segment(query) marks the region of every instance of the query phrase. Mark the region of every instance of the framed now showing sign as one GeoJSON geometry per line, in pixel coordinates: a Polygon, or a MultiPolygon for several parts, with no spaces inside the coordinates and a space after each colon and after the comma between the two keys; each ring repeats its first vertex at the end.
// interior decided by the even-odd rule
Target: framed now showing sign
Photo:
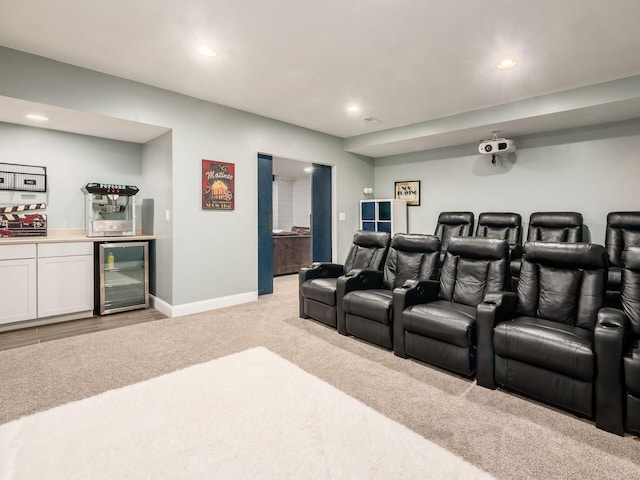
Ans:
{"type": "Polygon", "coordinates": [[[202,159],[202,209],[209,210],[234,210],[235,192],[234,176],[235,165],[232,163],[227,163],[202,159]]]}
{"type": "Polygon", "coordinates": [[[395,199],[400,200],[405,200],[408,206],[420,206],[420,181],[404,181],[400,182],[395,182],[395,199]]]}

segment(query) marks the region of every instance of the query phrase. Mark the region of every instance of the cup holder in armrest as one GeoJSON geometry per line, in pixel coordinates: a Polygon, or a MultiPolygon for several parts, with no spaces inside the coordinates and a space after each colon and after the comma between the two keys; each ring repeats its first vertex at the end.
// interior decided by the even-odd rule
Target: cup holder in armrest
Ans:
{"type": "Polygon", "coordinates": [[[600,322],[598,325],[605,328],[620,328],[620,325],[613,323],[605,321],[604,322],[600,322]]]}
{"type": "Polygon", "coordinates": [[[413,288],[417,286],[419,282],[416,280],[412,279],[408,279],[398,288],[400,288],[404,290],[408,290],[413,288]]]}

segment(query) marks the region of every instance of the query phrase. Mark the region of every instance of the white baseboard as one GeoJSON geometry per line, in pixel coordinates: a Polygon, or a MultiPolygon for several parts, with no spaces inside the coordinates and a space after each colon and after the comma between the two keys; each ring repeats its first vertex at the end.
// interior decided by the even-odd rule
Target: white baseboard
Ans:
{"type": "Polygon", "coordinates": [[[152,306],[157,310],[169,317],[178,317],[228,307],[258,300],[258,291],[239,294],[185,304],[177,305],[171,305],[156,297],[150,295],[150,301],[152,306]]]}
{"type": "Polygon", "coordinates": [[[168,317],[172,316],[171,314],[172,306],[166,302],[152,295],[149,295],[150,305],[158,311],[168,317]]]}

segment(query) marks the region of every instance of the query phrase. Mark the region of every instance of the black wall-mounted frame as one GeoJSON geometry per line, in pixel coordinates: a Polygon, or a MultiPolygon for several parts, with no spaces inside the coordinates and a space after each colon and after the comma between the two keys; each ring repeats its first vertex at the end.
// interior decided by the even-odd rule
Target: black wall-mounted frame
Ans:
{"type": "Polygon", "coordinates": [[[400,200],[405,200],[408,206],[420,206],[420,181],[399,181],[395,183],[394,191],[395,193],[395,199],[400,200]]]}
{"type": "Polygon", "coordinates": [[[47,192],[47,178],[46,167],[42,166],[36,166],[6,163],[0,163],[0,190],[11,191],[42,192],[47,192]]]}

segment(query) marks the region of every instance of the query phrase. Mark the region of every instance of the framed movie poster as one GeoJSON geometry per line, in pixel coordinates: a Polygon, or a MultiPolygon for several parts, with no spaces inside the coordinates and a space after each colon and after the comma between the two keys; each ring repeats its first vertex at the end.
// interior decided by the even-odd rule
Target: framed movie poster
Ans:
{"type": "Polygon", "coordinates": [[[234,210],[235,191],[234,182],[234,172],[235,168],[234,164],[202,159],[202,209],[217,210],[234,210]]]}
{"type": "Polygon", "coordinates": [[[420,181],[404,181],[400,182],[395,182],[395,199],[401,200],[405,200],[408,206],[420,206],[420,181]]]}

